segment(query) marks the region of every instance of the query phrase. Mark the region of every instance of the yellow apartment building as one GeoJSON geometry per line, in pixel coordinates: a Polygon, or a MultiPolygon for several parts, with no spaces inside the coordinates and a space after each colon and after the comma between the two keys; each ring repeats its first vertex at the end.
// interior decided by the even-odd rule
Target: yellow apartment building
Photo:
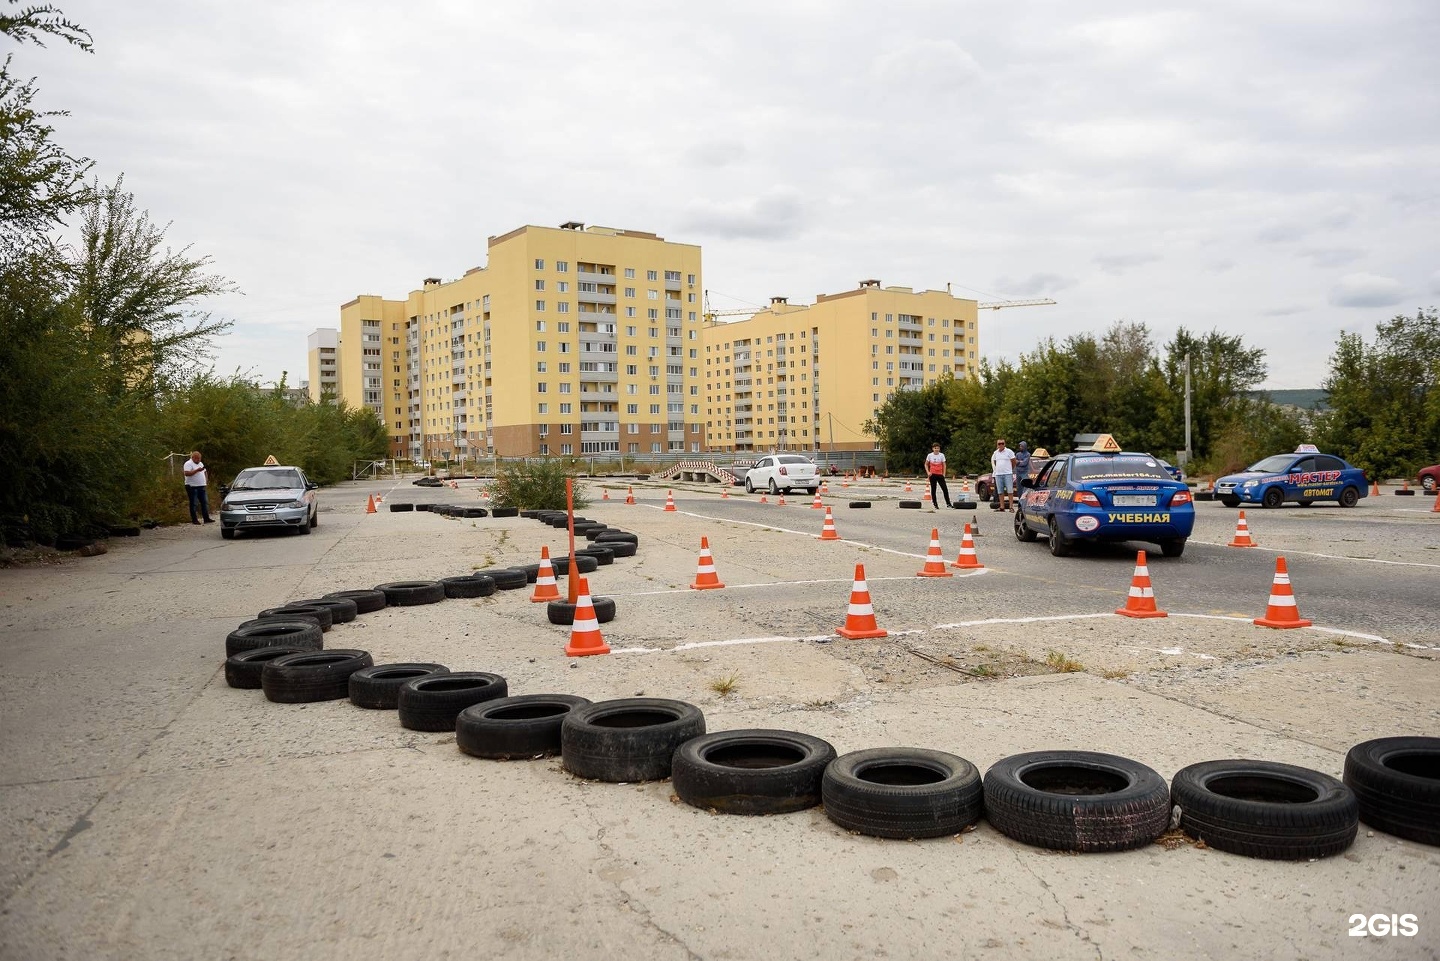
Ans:
{"type": "MultiPolygon", "coordinates": [[[[488,240],[488,262],[449,282],[432,277],[401,301],[366,294],[342,305],[336,352],[336,396],[374,409],[390,430],[392,456],[420,459],[461,457],[699,452],[704,442],[701,388],[701,252],[699,246],[669,242],[653,233],[568,223],[556,228],[525,226],[488,240]]],[[[318,400],[326,355],[323,330],[311,335],[311,391],[318,400]]]]}
{"type": "Polygon", "coordinates": [[[917,389],[945,377],[964,378],[978,374],[977,304],[944,291],[915,291],[907,287],[882,287],[879,280],[864,280],[856,289],[818,297],[814,306],[791,305],[785,298],[773,297],[769,307],[746,320],[727,323],[708,321],[703,329],[706,450],[730,452],[782,449],[837,451],[875,450],[875,438],[863,432],[863,424],[896,390],[917,389]]]}

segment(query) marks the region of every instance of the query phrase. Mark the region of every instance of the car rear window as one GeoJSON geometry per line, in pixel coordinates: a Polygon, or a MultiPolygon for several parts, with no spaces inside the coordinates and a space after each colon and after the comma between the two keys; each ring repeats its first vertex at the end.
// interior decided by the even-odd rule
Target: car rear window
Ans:
{"type": "Polygon", "coordinates": [[[779,464],[804,464],[808,465],[812,462],[803,457],[790,455],[792,456],[782,456],[777,459],[779,464]]]}
{"type": "Polygon", "coordinates": [[[1171,477],[1157,459],[1139,455],[1097,456],[1071,458],[1071,479],[1078,481],[1113,479],[1157,479],[1169,481],[1171,477]]]}

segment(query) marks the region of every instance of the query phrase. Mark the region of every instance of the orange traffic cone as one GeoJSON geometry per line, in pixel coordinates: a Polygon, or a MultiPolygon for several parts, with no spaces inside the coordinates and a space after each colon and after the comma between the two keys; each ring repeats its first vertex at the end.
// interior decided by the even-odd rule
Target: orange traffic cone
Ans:
{"type": "Polygon", "coordinates": [[[983,569],[984,565],[978,562],[978,558],[974,545],[971,525],[968,521],[964,526],[961,545],[956,561],[951,563],[952,567],[964,569],[983,569]]]}
{"type": "Polygon", "coordinates": [[[1255,618],[1253,624],[1274,628],[1294,628],[1311,626],[1312,621],[1300,618],[1290,582],[1285,558],[1281,556],[1277,558],[1276,568],[1266,614],[1263,618],[1255,618]]]}
{"type": "Polygon", "coordinates": [[[374,497],[370,495],[367,499],[366,513],[369,514],[377,513],[374,497]]]}
{"type": "Polygon", "coordinates": [[[760,498],[760,503],[765,504],[763,503],[768,503],[768,498],[766,494],[762,494],[760,498]]]}
{"type": "Polygon", "coordinates": [[[729,495],[728,494],[728,486],[722,489],[721,499],[728,499],[729,495]]]}
{"type": "Polygon", "coordinates": [[[383,496],[378,494],[374,496],[374,502],[378,505],[383,502],[383,496]]]}
{"type": "Polygon", "coordinates": [[[782,492],[777,499],[776,506],[786,506],[786,504],[783,492],[782,492]]]}
{"type": "Polygon", "coordinates": [[[845,624],[835,630],[838,635],[851,639],[886,637],[888,632],[878,628],[865,577],[863,564],[856,564],[853,584],[845,624]]]}
{"type": "Polygon", "coordinates": [[[913,488],[910,482],[907,480],[903,489],[904,493],[909,493],[913,492],[913,488]]]}
{"type": "Polygon", "coordinates": [[[841,540],[835,527],[832,510],[828,505],[825,509],[826,513],[821,534],[819,535],[819,539],[823,541],[836,541],[841,540]]]}
{"type": "Polygon", "coordinates": [[[851,476],[847,473],[842,479],[842,488],[848,488],[850,485],[849,481],[851,476]]]}
{"type": "Polygon", "coordinates": [[[922,494],[921,502],[931,502],[931,497],[928,491],[922,494]]]}
{"type": "Polygon", "coordinates": [[[811,509],[823,509],[824,505],[822,501],[820,492],[817,490],[811,505],[811,509]]]}
{"type": "Polygon", "coordinates": [[[1440,513],[1440,493],[1437,493],[1436,499],[1431,512],[1436,513],[1440,513]]]}
{"type": "Polygon", "coordinates": [[[664,509],[665,512],[676,512],[676,508],[673,501],[673,491],[667,491],[667,500],[664,509]]]}
{"type": "Polygon", "coordinates": [[[828,482],[822,482],[819,493],[823,495],[829,495],[828,482]]]}
{"type": "Polygon", "coordinates": [[[602,500],[606,501],[610,500],[608,489],[602,489],[602,500]]]}
{"type": "Polygon", "coordinates": [[[708,537],[702,536],[700,553],[695,581],[689,586],[693,589],[704,590],[722,588],[726,585],[719,581],[708,542],[708,537]]]}
{"type": "Polygon", "coordinates": [[[1378,483],[1378,479],[1377,481],[1372,481],[1372,486],[1370,492],[1370,496],[1374,496],[1376,497],[1380,496],[1380,492],[1378,483]]]}
{"type": "Polygon", "coordinates": [[[628,505],[634,505],[636,502],[633,493],[633,485],[627,487],[627,495],[625,503],[628,505]]]}
{"type": "Polygon", "coordinates": [[[482,499],[487,500],[491,500],[491,494],[489,488],[482,489],[481,495],[482,499]]]}
{"type": "Polygon", "coordinates": [[[1114,611],[1119,615],[1135,618],[1148,618],[1167,617],[1167,613],[1158,609],[1155,600],[1152,586],[1148,571],[1146,551],[1140,550],[1137,555],[1136,566],[1125,607],[1114,611]]]}
{"type": "Polygon", "coordinates": [[[1241,510],[1238,517],[1236,531],[1233,540],[1226,546],[1233,547],[1243,547],[1247,548],[1259,546],[1252,539],[1250,535],[1244,511],[1241,510]]]}
{"type": "Polygon", "coordinates": [[[610,653],[610,647],[606,644],[600,631],[589,590],[587,578],[578,577],[578,597],[574,614],[571,638],[565,649],[566,655],[571,657],[605,654],[610,653]]]}
{"type": "Polygon", "coordinates": [[[531,602],[547,602],[551,600],[557,600],[561,598],[547,546],[542,546],[542,553],[534,590],[530,598],[531,602]]]}
{"type": "Polygon", "coordinates": [[[939,539],[938,528],[932,528],[932,534],[924,567],[916,576],[923,577],[954,577],[953,573],[947,570],[939,539]]]}

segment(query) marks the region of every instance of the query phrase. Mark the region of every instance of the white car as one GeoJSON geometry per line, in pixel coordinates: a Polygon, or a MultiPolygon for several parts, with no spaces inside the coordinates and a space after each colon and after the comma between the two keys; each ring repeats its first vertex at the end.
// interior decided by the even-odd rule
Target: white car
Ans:
{"type": "Polygon", "coordinates": [[[806,457],[790,454],[771,454],[760,458],[746,474],[744,479],[746,491],[753,492],[762,487],[772,493],[784,492],[789,493],[792,489],[802,488],[812,495],[818,490],[820,481],[816,465],[806,457]]]}

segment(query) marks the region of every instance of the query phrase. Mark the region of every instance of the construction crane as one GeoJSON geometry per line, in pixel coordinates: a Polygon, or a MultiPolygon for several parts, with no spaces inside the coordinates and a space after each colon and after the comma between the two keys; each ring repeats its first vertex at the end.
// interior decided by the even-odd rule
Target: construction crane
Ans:
{"type": "Polygon", "coordinates": [[[1012,307],[1055,305],[1056,301],[1049,298],[1041,298],[1037,299],[1015,300],[976,303],[977,309],[990,309],[995,310],[1012,307]]]}

